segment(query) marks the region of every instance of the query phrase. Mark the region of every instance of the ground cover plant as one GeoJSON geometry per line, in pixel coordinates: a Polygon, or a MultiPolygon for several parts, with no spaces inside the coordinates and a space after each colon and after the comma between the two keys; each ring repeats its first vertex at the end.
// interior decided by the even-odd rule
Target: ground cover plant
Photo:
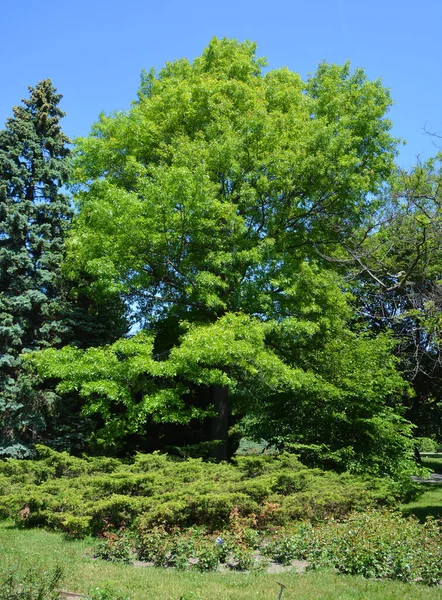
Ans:
{"type": "Polygon", "coordinates": [[[418,488],[408,479],[403,484],[387,479],[356,477],[346,473],[340,474],[307,468],[293,455],[238,457],[234,464],[204,462],[199,459],[177,460],[161,454],[138,455],[130,462],[107,458],[77,458],[39,446],[39,461],[10,459],[0,464],[0,514],[26,526],[46,526],[61,530],[73,536],[103,533],[109,524],[117,528],[124,526],[130,527],[140,521],[145,527],[162,526],[167,528],[200,525],[211,531],[228,527],[234,510],[242,517],[254,518],[258,530],[270,524],[277,526],[296,519],[318,520],[330,516],[341,517],[352,511],[377,506],[389,506],[418,488]]]}
{"type": "Polygon", "coordinates": [[[282,600],[298,598],[305,600],[403,600],[441,600],[441,589],[388,580],[376,581],[353,576],[343,576],[329,571],[311,572],[300,575],[294,572],[267,573],[261,570],[247,575],[233,571],[202,573],[194,569],[186,570],[155,568],[144,568],[92,559],[96,543],[89,537],[79,540],[73,540],[59,533],[38,529],[18,529],[10,522],[2,522],[0,526],[0,568],[13,563],[19,573],[25,573],[29,565],[40,564],[46,570],[52,570],[58,563],[64,571],[63,589],[78,593],[89,594],[92,600],[128,600],[147,600],[151,598],[158,600],[269,600],[276,600],[279,591],[278,580],[287,586],[282,600]]]}
{"type": "MultiPolygon", "coordinates": [[[[442,579],[442,536],[440,523],[430,518],[423,524],[413,517],[405,518],[397,511],[372,510],[366,513],[354,513],[341,520],[329,519],[317,524],[302,521],[280,528],[270,527],[266,530],[257,531],[249,520],[233,515],[229,529],[212,534],[203,528],[175,529],[169,531],[164,527],[146,527],[141,524],[134,532],[132,551],[133,557],[159,567],[173,567],[184,570],[212,571],[222,569],[249,571],[263,569],[271,565],[292,565],[294,561],[306,561],[305,567],[310,570],[333,569],[340,573],[380,579],[396,579],[407,582],[418,581],[428,585],[437,585],[442,579]]],[[[131,545],[125,531],[118,531],[100,541],[96,556],[115,562],[130,563],[131,545]]]]}

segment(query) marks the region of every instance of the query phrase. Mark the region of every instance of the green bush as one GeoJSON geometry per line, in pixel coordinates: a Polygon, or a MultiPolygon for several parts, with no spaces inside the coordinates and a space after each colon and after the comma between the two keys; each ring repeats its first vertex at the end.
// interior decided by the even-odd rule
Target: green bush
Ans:
{"type": "Polygon", "coordinates": [[[404,484],[388,479],[365,478],[310,469],[301,464],[294,455],[256,456],[238,457],[234,464],[204,462],[200,459],[178,459],[159,454],[137,455],[131,463],[118,460],[97,457],[77,458],[39,446],[39,458],[35,460],[8,460],[0,462],[0,516],[13,518],[17,524],[25,527],[47,526],[77,537],[92,533],[98,534],[111,522],[116,529],[124,525],[132,527],[141,522],[147,527],[163,526],[169,530],[175,527],[187,528],[197,524],[213,531],[228,528],[233,510],[254,522],[253,528],[261,529],[273,525],[283,525],[299,519],[320,520],[332,516],[342,517],[355,510],[394,505],[397,501],[418,489],[408,475],[404,484]]]}
{"type": "Polygon", "coordinates": [[[95,556],[104,560],[116,563],[128,564],[131,562],[132,548],[132,542],[130,534],[124,529],[115,530],[109,526],[101,535],[95,550],[95,556]]]}
{"type": "Polygon", "coordinates": [[[417,445],[420,452],[429,453],[434,453],[437,451],[438,447],[438,443],[432,439],[427,437],[422,437],[420,438],[416,438],[417,445]]]}
{"type": "Polygon", "coordinates": [[[152,562],[155,566],[159,566],[163,567],[169,564],[172,553],[172,535],[162,527],[158,527],[150,528],[148,525],[142,524],[137,528],[136,543],[135,541],[137,556],[140,560],[145,561],[152,562]]]}
{"type": "Polygon", "coordinates": [[[58,513],[50,512],[45,518],[43,510],[40,514],[41,518],[42,524],[50,525],[57,529],[61,530],[69,536],[79,538],[84,537],[90,530],[91,516],[77,516],[70,514],[58,513]]]}
{"type": "Polygon", "coordinates": [[[195,567],[197,570],[203,572],[216,570],[220,561],[220,556],[214,540],[209,538],[200,538],[196,541],[195,550],[195,557],[197,560],[195,567]]]}
{"type": "MultiPolygon", "coordinates": [[[[149,562],[155,566],[205,571],[216,570],[219,564],[223,564],[228,568],[242,571],[261,568],[266,562],[259,557],[264,556],[279,564],[288,565],[295,559],[307,559],[310,569],[333,568],[344,574],[359,575],[369,578],[399,579],[405,582],[419,580],[429,585],[437,584],[442,578],[442,535],[440,523],[430,519],[423,525],[413,518],[405,519],[400,513],[375,510],[364,513],[353,513],[342,520],[328,519],[321,523],[297,522],[287,526],[260,531],[252,528],[253,518],[241,516],[236,509],[231,513],[228,528],[222,531],[212,532],[205,527],[179,528],[153,527],[141,521],[133,534],[138,558],[149,562]]],[[[125,531],[116,533],[112,540],[113,544],[124,535],[125,531]]],[[[103,557],[115,561],[114,555],[110,554],[103,557]]]]}
{"type": "Polygon", "coordinates": [[[241,570],[249,570],[258,566],[253,553],[254,548],[259,546],[259,532],[244,531],[244,536],[226,529],[222,534],[223,543],[217,543],[217,535],[209,533],[206,529],[197,527],[168,531],[163,527],[151,528],[139,525],[135,536],[137,555],[139,559],[151,562],[155,566],[171,566],[181,569],[189,569],[193,568],[200,571],[209,571],[216,570],[219,564],[224,564],[232,569],[241,570]]]}
{"type": "Polygon", "coordinates": [[[181,569],[185,569],[193,567],[201,571],[215,570],[220,562],[220,555],[213,536],[208,536],[205,529],[192,528],[185,530],[176,530],[169,532],[163,527],[158,527],[151,529],[145,525],[140,525],[137,530],[136,537],[136,547],[138,559],[151,562],[155,566],[173,566],[181,569]]]}
{"type": "Polygon", "coordinates": [[[284,565],[289,565],[294,559],[303,558],[307,547],[306,542],[311,536],[311,526],[307,524],[302,524],[296,534],[292,534],[283,532],[273,536],[268,540],[263,548],[263,553],[277,563],[284,565]]]}
{"type": "Polygon", "coordinates": [[[436,521],[427,521],[423,527],[414,518],[404,519],[399,513],[384,513],[373,512],[353,516],[344,523],[330,526],[326,537],[333,543],[335,566],[341,573],[380,578],[398,579],[404,581],[412,581],[421,578],[426,584],[437,584],[442,578],[442,534],[436,521]]]}
{"type": "Polygon", "coordinates": [[[22,574],[15,568],[7,569],[0,571],[0,586],[1,600],[58,600],[59,594],[57,588],[62,578],[62,571],[60,567],[56,567],[52,570],[46,570],[40,567],[29,568],[22,574]]]}
{"type": "Polygon", "coordinates": [[[442,578],[442,534],[439,523],[430,519],[423,526],[414,518],[405,519],[397,512],[370,511],[365,514],[356,513],[341,521],[331,520],[313,527],[305,526],[290,536],[277,539],[269,544],[266,549],[267,554],[273,559],[284,564],[295,558],[303,558],[309,561],[309,569],[334,568],[343,574],[360,575],[369,578],[383,578],[407,581],[421,580],[428,585],[438,584],[442,578]]]}
{"type": "Polygon", "coordinates": [[[230,561],[231,561],[230,566],[236,570],[242,571],[246,571],[259,569],[262,565],[262,562],[259,562],[255,557],[252,549],[247,546],[244,542],[243,544],[237,544],[231,548],[230,561]]]}
{"type": "Polygon", "coordinates": [[[88,595],[84,600],[130,600],[130,597],[122,594],[118,592],[113,591],[108,588],[93,588],[89,590],[88,595]]]}

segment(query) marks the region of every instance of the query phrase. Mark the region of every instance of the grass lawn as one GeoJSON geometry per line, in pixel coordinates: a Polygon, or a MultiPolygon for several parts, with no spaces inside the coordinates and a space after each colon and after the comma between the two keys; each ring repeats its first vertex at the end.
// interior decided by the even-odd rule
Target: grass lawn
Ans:
{"type": "Polygon", "coordinates": [[[428,515],[437,519],[442,517],[442,485],[438,484],[424,484],[423,482],[422,486],[425,490],[424,493],[415,500],[407,504],[401,505],[400,509],[406,515],[414,514],[422,523],[428,515]]]}
{"type": "MultiPolygon", "coordinates": [[[[401,510],[406,514],[413,514],[423,522],[427,516],[432,516],[435,518],[442,518],[442,484],[427,484],[423,483],[422,486],[425,490],[423,494],[413,502],[401,506],[401,510]]],[[[438,454],[422,453],[422,461],[423,465],[435,473],[442,473],[442,454],[438,454]]]]}
{"type": "Polygon", "coordinates": [[[442,600],[442,590],[414,584],[404,584],[396,582],[370,581],[360,578],[339,576],[332,573],[311,573],[303,575],[292,573],[269,574],[265,573],[204,573],[118,565],[92,559],[92,541],[88,539],[80,541],[66,539],[64,535],[39,529],[28,530],[16,529],[10,524],[3,522],[0,526],[0,566],[13,565],[19,569],[38,564],[49,567],[60,563],[65,573],[63,589],[73,592],[84,592],[93,587],[108,587],[128,594],[132,600],[277,600],[279,591],[278,580],[288,587],[283,594],[283,600],[301,599],[306,600],[406,600],[435,599],[442,600]]]}
{"type": "Polygon", "coordinates": [[[442,473],[442,453],[421,453],[422,462],[424,466],[430,469],[436,473],[442,473]]]}
{"type": "MultiPolygon", "coordinates": [[[[442,484],[431,484],[421,483],[424,489],[424,493],[414,501],[400,507],[403,513],[407,515],[414,514],[423,523],[428,515],[437,519],[442,517],[442,484]]],[[[422,453],[422,461],[423,465],[435,473],[442,473],[442,454],[436,454],[422,453]]]]}

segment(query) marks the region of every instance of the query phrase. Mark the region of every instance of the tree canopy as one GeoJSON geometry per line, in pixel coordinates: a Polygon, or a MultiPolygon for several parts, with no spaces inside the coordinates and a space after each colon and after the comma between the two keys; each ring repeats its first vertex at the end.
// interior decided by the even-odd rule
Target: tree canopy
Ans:
{"type": "Polygon", "coordinates": [[[441,235],[441,153],[425,163],[418,162],[410,171],[397,168],[385,191],[383,202],[369,224],[361,228],[352,238],[347,240],[346,249],[342,263],[357,299],[360,315],[373,332],[390,331],[397,341],[395,352],[400,360],[400,368],[406,378],[413,386],[414,394],[406,403],[408,417],[418,425],[417,435],[440,438],[441,394],[440,388],[441,356],[441,260],[442,256],[441,235]]]}
{"type": "Polygon", "coordinates": [[[122,298],[107,294],[104,302],[87,296],[88,276],[80,273],[75,280],[67,280],[61,270],[65,252],[65,240],[73,212],[70,198],[65,189],[71,169],[69,140],[59,126],[64,114],[59,107],[62,96],[57,93],[50,80],[44,80],[29,88],[30,96],[13,109],[13,117],[8,119],[4,130],[0,131],[0,455],[28,456],[35,442],[66,438],[74,439],[85,423],[73,409],[74,401],[63,407],[51,384],[44,385],[37,375],[22,358],[25,353],[44,348],[56,348],[69,343],[82,347],[114,341],[126,332],[125,307],[122,298]]]}
{"type": "Polygon", "coordinates": [[[218,457],[225,458],[228,421],[232,414],[248,434],[302,449],[315,448],[344,468],[371,468],[379,473],[394,470],[409,447],[410,427],[401,417],[396,398],[404,392],[387,335],[373,342],[367,330],[358,329],[342,278],[322,256],[332,253],[377,210],[382,186],[394,168],[395,144],[386,114],[391,102],[388,91],[377,81],[369,81],[363,71],[325,63],[306,81],[286,68],[266,72],[253,43],[213,39],[200,58],[169,63],[158,73],[143,73],[137,100],[128,111],[100,117],[88,138],[78,140],[74,168],[74,186],[77,210],[67,246],[66,272],[72,277],[84,272],[91,280],[90,291],[98,298],[117,292],[126,298],[145,331],[109,346],[84,351],[72,348],[40,353],[33,358],[44,376],[61,380],[58,391],[78,390],[85,399],[87,412],[100,414],[107,444],[134,431],[145,431],[151,421],[182,423],[212,415],[212,438],[223,441],[218,457]]]}
{"type": "Polygon", "coordinates": [[[116,286],[137,301],[146,322],[172,314],[198,313],[199,320],[212,320],[230,310],[259,315],[285,315],[292,278],[306,258],[314,258],[313,245],[328,246],[359,225],[367,212],[372,210],[373,197],[392,168],[395,144],[389,133],[390,123],[384,116],[390,104],[389,93],[377,82],[369,82],[361,70],[351,73],[349,66],[322,65],[307,82],[286,68],[262,74],[263,61],[256,58],[254,44],[214,39],[201,57],[190,63],[186,60],[170,63],[156,76],[153,72],[144,75],[138,100],[128,112],[101,117],[90,137],[78,141],[75,175],[80,190],[76,196],[79,212],[70,241],[70,268],[79,265],[100,278],[100,285],[116,286]]]}

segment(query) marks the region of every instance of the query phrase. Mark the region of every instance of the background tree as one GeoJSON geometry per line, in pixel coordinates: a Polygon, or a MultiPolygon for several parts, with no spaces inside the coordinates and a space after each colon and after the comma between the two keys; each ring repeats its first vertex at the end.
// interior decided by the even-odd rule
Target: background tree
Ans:
{"type": "Polygon", "coordinates": [[[48,79],[30,89],[30,97],[13,109],[14,116],[6,121],[6,129],[0,132],[0,351],[2,357],[0,368],[0,401],[1,423],[0,446],[2,453],[24,454],[27,445],[41,425],[41,408],[51,402],[51,394],[39,391],[35,374],[23,371],[20,353],[60,343],[67,324],[60,319],[60,290],[59,283],[64,234],[71,215],[69,199],[59,190],[67,181],[69,171],[67,138],[60,129],[59,120],[65,114],[57,107],[61,98],[48,79]]]}
{"type": "MultiPolygon", "coordinates": [[[[29,452],[29,445],[48,428],[47,415],[55,410],[56,394],[41,385],[38,376],[22,362],[21,353],[47,347],[57,347],[69,341],[88,346],[100,335],[100,343],[112,340],[111,314],[117,322],[122,313],[120,299],[108,304],[104,320],[104,306],[87,299],[81,284],[75,285],[61,276],[61,265],[64,254],[64,240],[72,215],[70,198],[61,191],[68,179],[70,168],[69,140],[62,131],[59,123],[64,114],[58,106],[62,96],[57,93],[50,80],[43,80],[30,90],[30,97],[13,109],[14,116],[8,119],[5,129],[0,132],[0,421],[0,454],[23,456],[29,452]]],[[[125,332],[120,323],[117,336],[125,332]]]]}
{"type": "MultiPolygon", "coordinates": [[[[116,385],[112,374],[97,376],[82,361],[91,361],[92,353],[48,353],[37,361],[45,375],[65,379],[68,390],[75,379],[89,399],[89,410],[108,411],[104,420],[111,424],[114,417],[127,423],[128,405],[134,406],[144,424],[148,415],[165,420],[175,418],[177,407],[190,418],[195,395],[209,398],[205,408],[214,411],[213,437],[223,440],[217,457],[224,458],[228,416],[233,411],[269,417],[257,409],[265,399],[275,405],[275,394],[283,394],[292,407],[285,425],[293,437],[302,425],[293,415],[333,396],[334,382],[326,373],[325,359],[317,369],[309,358],[316,351],[341,352],[329,343],[334,336],[346,345],[349,310],[338,279],[314,251],[318,245],[326,252],[337,245],[344,234],[350,234],[376,207],[373,199],[393,166],[395,147],[385,115],[391,101],[380,82],[369,82],[362,71],[323,63],[307,83],[286,68],[262,74],[263,60],[256,58],[255,44],[215,39],[194,63],[183,60],[170,63],[158,74],[144,74],[138,100],[128,112],[100,118],[90,137],[78,142],[75,176],[78,186],[78,213],[69,243],[70,272],[83,271],[96,278],[97,290],[118,290],[136,305],[139,321],[151,333],[152,350],[145,370],[135,376],[136,390],[116,385]],[[275,380],[264,366],[267,360],[281,375],[281,387],[272,392],[260,372],[275,380]],[[66,359],[79,372],[71,377],[66,371],[66,359]],[[247,328],[258,333],[255,342],[247,342],[247,328]]],[[[386,386],[370,409],[372,416],[394,388],[386,386]]],[[[386,360],[376,374],[377,382],[395,371],[386,360]]],[[[352,394],[354,403],[366,401],[360,390],[352,394]]],[[[109,350],[127,366],[125,355],[114,349],[109,350]]],[[[337,425],[345,409],[344,404],[337,417],[330,415],[337,425]]],[[[348,377],[358,377],[359,369],[349,370],[348,377]]],[[[349,384],[341,379],[341,392],[349,384]]],[[[402,386],[396,377],[396,390],[402,386]]]]}
{"type": "Polygon", "coordinates": [[[362,321],[367,323],[372,331],[391,331],[397,341],[395,352],[400,359],[401,370],[413,386],[414,394],[407,402],[407,416],[418,425],[417,435],[435,437],[441,441],[441,399],[440,380],[442,364],[441,344],[442,278],[442,235],[441,194],[442,186],[441,155],[423,164],[417,164],[411,171],[397,170],[385,192],[385,200],[381,211],[374,215],[371,223],[346,242],[347,255],[342,259],[343,268],[347,269],[353,290],[356,294],[362,321]]]}

